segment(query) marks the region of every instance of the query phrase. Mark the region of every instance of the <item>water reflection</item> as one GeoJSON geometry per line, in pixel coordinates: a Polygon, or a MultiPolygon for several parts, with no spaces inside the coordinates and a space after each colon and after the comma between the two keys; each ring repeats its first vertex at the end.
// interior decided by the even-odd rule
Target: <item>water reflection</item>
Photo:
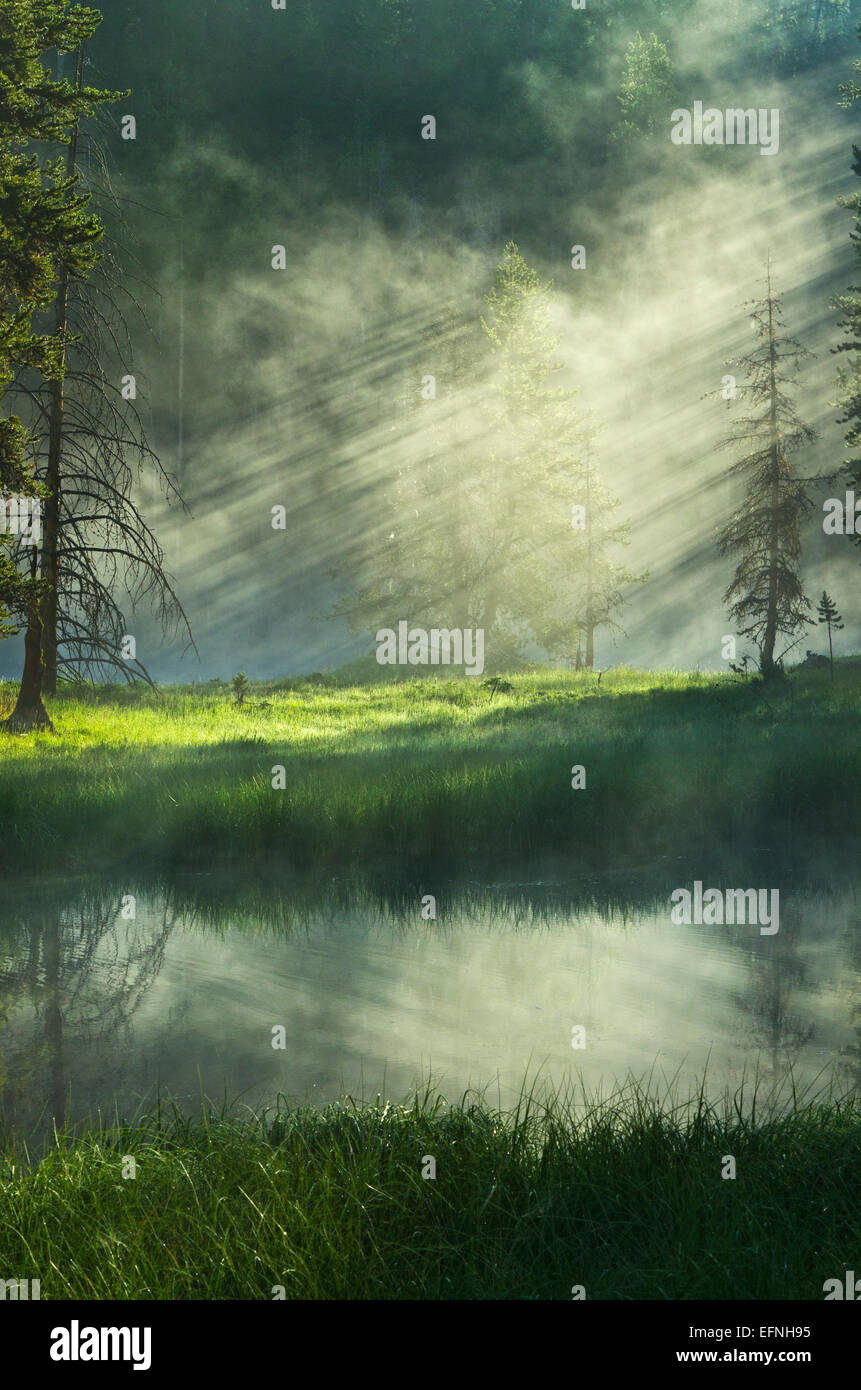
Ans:
{"type": "Polygon", "coordinates": [[[32,886],[5,904],[0,919],[0,1121],[11,1130],[34,1125],[41,1112],[45,1125],[61,1127],[66,1123],[71,1095],[87,1094],[95,1077],[106,1082],[112,1077],[121,1091],[124,1074],[122,1058],[131,1044],[136,1013],[163,966],[165,948],[176,914],[164,903],[141,922],[123,916],[122,895],[101,888],[47,887],[32,886]]]}
{"type": "Polygon", "coordinates": [[[578,1072],[592,1088],[630,1073],[677,1080],[683,1090],[705,1072],[714,1094],[754,1073],[777,1085],[791,1072],[802,1087],[832,1073],[857,1086],[861,1080],[861,934],[855,891],[793,883],[781,886],[781,931],[772,937],[745,926],[675,926],[670,922],[668,882],[639,876],[620,882],[535,879],[496,885],[470,883],[438,888],[436,920],[422,920],[420,902],[428,884],[399,885],[381,892],[366,884],[334,879],[322,886],[197,876],[156,884],[61,883],[22,885],[6,892],[0,912],[0,1122],[9,1135],[43,1138],[54,1127],[115,1110],[126,1118],[159,1085],[194,1110],[202,1093],[260,1104],[282,1091],[297,1100],[385,1092],[398,1099],[429,1073],[453,1100],[469,1086],[490,1086],[491,1099],[510,1104],[528,1072],[557,1085],[578,1072]],[[571,1048],[573,1025],[586,1028],[586,1049],[571,1048]],[[285,1048],[271,1046],[276,1027],[284,1028],[285,1048]]]}

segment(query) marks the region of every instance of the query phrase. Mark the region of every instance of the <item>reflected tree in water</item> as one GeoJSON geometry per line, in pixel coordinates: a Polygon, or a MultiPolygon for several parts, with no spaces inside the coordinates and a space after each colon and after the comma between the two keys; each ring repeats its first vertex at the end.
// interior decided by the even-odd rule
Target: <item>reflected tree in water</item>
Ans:
{"type": "Polygon", "coordinates": [[[97,1058],[101,1079],[120,1071],[131,1044],[131,1022],[162,967],[166,944],[177,921],[177,913],[170,905],[127,921],[122,915],[123,894],[95,888],[79,895],[70,903],[57,893],[36,887],[6,906],[0,919],[0,1127],[12,1136],[23,1125],[64,1126],[69,1112],[69,1061],[78,1045],[97,1058]]]}

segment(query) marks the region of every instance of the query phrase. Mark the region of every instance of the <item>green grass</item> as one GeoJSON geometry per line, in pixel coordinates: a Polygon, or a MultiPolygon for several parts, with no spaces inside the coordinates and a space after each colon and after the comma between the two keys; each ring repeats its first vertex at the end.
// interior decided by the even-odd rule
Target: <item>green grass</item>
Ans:
{"type": "Polygon", "coordinates": [[[574,1107],[570,1097],[524,1098],[514,1113],[500,1114],[476,1096],[453,1108],[430,1092],[404,1106],[338,1104],[322,1109],[281,1107],[241,1120],[205,1109],[196,1122],[160,1111],[132,1125],[62,1137],[39,1165],[23,1171],[9,1155],[0,1161],[0,1277],[40,1278],[42,1299],[272,1299],[279,1284],[289,1299],[569,1299],[576,1284],[592,1299],[823,1299],[823,1282],[857,1266],[861,1217],[861,1110],[856,1102],[793,1097],[788,1110],[757,1114],[750,1097],[738,1096],[717,1109],[698,1096],[681,1105],[632,1085],[574,1107]],[[137,1177],[120,1176],[124,1155],[136,1157],[137,1177]],[[725,1154],[736,1159],[736,1179],[721,1178],[725,1154]],[[436,1179],[422,1179],[427,1155],[436,1159],[436,1179]]]}
{"type": "MultiPolygon", "coordinates": [[[[494,696],[475,679],[356,686],[302,681],[255,687],[251,707],[238,708],[222,688],[127,692],[115,688],[59,697],[50,704],[58,735],[0,736],[0,810],[6,868],[76,870],[126,863],[170,869],[241,863],[256,855],[301,869],[365,864],[389,856],[404,862],[445,862],[454,872],[490,858],[502,864],[546,853],[564,854],[574,872],[618,868],[666,856],[715,855],[725,845],[786,853],[790,860],[849,839],[861,804],[861,747],[856,733],[861,671],[846,665],[831,684],[827,672],[797,673],[783,690],[764,696],[759,684],[699,673],[614,671],[603,676],[546,669],[510,676],[512,691],[494,696]],[[587,768],[587,790],[572,791],[570,769],[575,762],[587,768]],[[271,768],[286,767],[286,790],[272,790],[271,768]]],[[[8,685],[0,696],[8,709],[14,692],[8,685]]]]}

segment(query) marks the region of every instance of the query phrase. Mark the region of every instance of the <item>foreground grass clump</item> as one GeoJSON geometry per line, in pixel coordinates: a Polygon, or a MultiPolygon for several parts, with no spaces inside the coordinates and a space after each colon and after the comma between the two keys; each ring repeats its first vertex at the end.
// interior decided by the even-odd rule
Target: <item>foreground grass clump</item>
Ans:
{"type": "Polygon", "coordinates": [[[548,669],[516,674],[497,692],[469,678],[344,687],[320,682],[254,687],[241,706],[222,688],[127,692],[112,689],[58,697],[49,707],[58,735],[0,735],[0,812],[6,861],[20,868],[84,869],[124,863],[172,869],[275,857],[298,868],[358,864],[383,856],[447,860],[451,868],[470,868],[470,855],[507,863],[514,857],[561,851],[577,868],[603,870],[656,858],[709,854],[721,843],[778,849],[796,861],[810,837],[832,845],[850,835],[861,807],[861,744],[856,737],[861,669],[847,666],[830,683],[827,672],[797,673],[775,692],[725,676],[678,672],[570,672],[548,669]],[[587,770],[587,791],[572,791],[571,768],[576,762],[587,770]],[[283,789],[273,788],[274,767],[284,767],[283,789]]]}
{"type": "Polygon", "coordinates": [[[576,1110],[558,1095],[544,1105],[526,1097],[513,1113],[501,1114],[469,1096],[455,1109],[429,1094],[404,1107],[342,1103],[323,1110],[279,1108],[242,1122],[206,1111],[198,1121],[159,1115],[133,1127],[60,1138],[57,1147],[29,1173],[0,1160],[0,1277],[40,1278],[42,1299],[271,1299],[280,1285],[288,1299],[568,1299],[577,1284],[593,1299],[822,1299],[824,1281],[857,1266],[861,1217],[861,1110],[856,1103],[796,1100],[790,1112],[759,1119],[750,1104],[728,1104],[720,1113],[699,1097],[684,1105],[660,1104],[634,1084],[576,1110]],[[730,1153],[738,1163],[736,1180],[721,1179],[722,1159],[730,1153]],[[122,1180],[125,1155],[137,1158],[137,1177],[122,1180]],[[421,1178],[428,1155],[436,1160],[436,1179],[421,1178]]]}

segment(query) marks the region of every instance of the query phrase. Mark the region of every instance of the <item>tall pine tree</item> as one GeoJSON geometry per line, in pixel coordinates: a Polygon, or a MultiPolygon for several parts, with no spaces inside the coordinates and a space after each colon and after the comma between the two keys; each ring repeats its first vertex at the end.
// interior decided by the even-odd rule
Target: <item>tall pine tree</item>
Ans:
{"type": "MultiPolygon", "coordinates": [[[[92,35],[101,19],[97,11],[60,0],[0,0],[0,213],[3,229],[0,248],[0,391],[22,370],[32,369],[51,382],[62,380],[68,333],[64,323],[56,323],[53,332],[36,332],[33,319],[55,301],[63,276],[85,278],[96,263],[102,224],[87,211],[87,198],[78,192],[76,176],[68,171],[67,160],[39,152],[39,147],[69,143],[80,117],[113,94],[51,78],[43,59],[48,52],[76,52],[92,35]]],[[[51,725],[42,701],[42,610],[47,586],[35,582],[35,551],[30,582],[12,581],[6,568],[6,593],[27,620],[24,669],[16,707],[4,726],[14,732],[51,725]]],[[[27,460],[28,437],[16,414],[0,419],[0,481],[4,490],[36,490],[27,460]]]]}
{"type": "MultiPolygon", "coordinates": [[[[840,312],[839,327],[846,335],[833,351],[846,355],[845,364],[838,368],[839,405],[843,409],[838,421],[848,426],[844,437],[849,455],[844,460],[844,467],[851,485],[861,492],[861,284],[849,286],[845,293],[834,297],[831,305],[840,312]]],[[[850,236],[857,262],[861,265],[861,190],[838,200],[839,204],[854,213],[855,221],[850,236]]],[[[841,86],[841,105],[848,109],[861,98],[861,85],[854,80],[841,86]]],[[[853,173],[861,179],[861,149],[853,144],[853,173]]],[[[855,60],[855,71],[861,74],[861,60],[855,60]]],[[[861,542],[861,537],[854,535],[854,541],[861,542]]]]}
{"type": "MultiPolygon", "coordinates": [[[[134,369],[133,326],[148,326],[133,287],[139,282],[126,251],[129,229],[112,185],[107,153],[91,121],[73,131],[67,156],[67,171],[92,198],[91,206],[108,228],[99,246],[99,262],[88,277],[72,277],[63,263],[53,311],[57,331],[66,331],[64,374],[46,382],[25,373],[9,390],[20,398],[22,418],[32,426],[35,475],[46,488],[44,543],[41,549],[43,692],[54,696],[59,676],[149,679],[142,662],[122,655],[122,637],[130,628],[120,605],[124,590],[133,605],[146,600],[161,621],[163,633],[184,631],[190,648],[194,646],[188,622],[165,569],[163,550],[138,505],[136,484],[145,470],[155,477],[169,501],[183,505],[177,486],[150,445],[137,401],[137,377],[134,369]]],[[[84,46],[76,54],[75,81],[78,91],[83,86],[84,46]]]]}
{"type": "Polygon", "coordinates": [[[765,297],[752,303],[750,316],[761,345],[735,363],[746,371],[749,381],[740,392],[750,411],[738,421],[722,447],[742,445],[746,451],[730,470],[731,475],[740,475],[746,481],[745,499],[719,534],[720,553],[739,555],[735,574],[724,596],[739,631],[758,648],[761,675],[768,680],[779,674],[781,653],[775,652],[779,636],[791,637],[811,621],[799,573],[802,518],[810,506],[804,481],[794,475],[790,457],[815,438],[815,432],[800,420],[787,393],[801,360],[810,355],[798,342],[782,335],[781,302],[773,287],[769,256],[765,297]]]}
{"type": "Polygon", "coordinates": [[[529,637],[542,641],[556,605],[554,578],[559,572],[552,545],[578,485],[575,455],[579,427],[573,390],[555,383],[563,364],[557,358],[559,338],[553,327],[553,286],[528,265],[515,242],[509,242],[496,271],[482,325],[491,350],[492,375],[486,397],[487,447],[477,469],[478,495],[482,498],[480,536],[485,581],[481,620],[489,642],[503,661],[519,655],[529,637]]]}

